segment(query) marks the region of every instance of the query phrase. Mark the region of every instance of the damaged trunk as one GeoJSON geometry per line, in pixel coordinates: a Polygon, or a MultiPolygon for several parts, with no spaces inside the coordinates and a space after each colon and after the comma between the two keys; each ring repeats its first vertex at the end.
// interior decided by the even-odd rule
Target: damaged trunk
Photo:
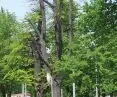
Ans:
{"type": "MultiPolygon", "coordinates": [[[[53,2],[55,6],[53,12],[54,10],[54,16],[55,30],[55,38],[56,52],[56,59],[59,60],[61,59],[62,51],[62,32],[61,27],[62,23],[61,25],[61,20],[62,6],[62,0],[58,2],[57,0],[53,0],[53,2]]],[[[60,81],[57,77],[55,80],[52,78],[52,91],[53,89],[52,93],[52,97],[60,97],[61,96],[60,87],[60,81]]]]}
{"type": "MultiPolygon", "coordinates": [[[[51,91],[52,97],[60,97],[60,83],[59,79],[54,76],[56,75],[52,75],[52,72],[49,65],[47,52],[46,51],[45,37],[46,29],[46,22],[45,11],[44,0],[39,0],[40,7],[39,11],[41,18],[38,22],[38,27],[36,28],[33,27],[37,34],[36,37],[36,41],[35,38],[32,44],[33,44],[32,48],[33,46],[33,51],[35,55],[36,62],[35,67],[35,71],[37,80],[36,87],[37,95],[35,96],[39,97],[43,97],[43,92],[38,88],[40,88],[39,86],[38,79],[40,71],[40,67],[43,66],[43,69],[44,67],[46,73],[47,73],[48,76],[49,74],[49,82],[51,85],[51,91]]],[[[58,11],[58,4],[56,0],[54,0],[55,7],[54,8],[55,24],[55,36],[56,52],[56,59],[59,60],[60,60],[62,53],[62,39],[61,24],[60,15],[59,17],[57,13],[59,12],[59,15],[61,11],[58,11]]],[[[61,8],[60,5],[59,8],[61,8]]]]}

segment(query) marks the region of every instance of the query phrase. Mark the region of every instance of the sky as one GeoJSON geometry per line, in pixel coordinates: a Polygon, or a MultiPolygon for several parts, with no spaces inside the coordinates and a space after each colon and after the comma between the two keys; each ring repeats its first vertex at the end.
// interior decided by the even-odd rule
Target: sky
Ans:
{"type": "Polygon", "coordinates": [[[2,5],[3,8],[8,10],[9,12],[14,13],[15,13],[16,16],[20,19],[22,19],[25,15],[27,11],[28,13],[31,9],[30,10],[30,6],[29,2],[30,4],[29,0],[0,0],[0,8],[2,5]]]}
{"type": "MultiPolygon", "coordinates": [[[[26,12],[30,12],[31,8],[31,3],[30,5],[31,1],[30,3],[31,0],[0,0],[0,8],[1,6],[5,9],[8,9],[9,12],[14,12],[15,14],[18,18],[19,19],[23,19],[24,15],[25,17],[26,12]]],[[[53,0],[49,0],[47,1],[51,1],[53,0]]],[[[81,1],[83,0],[79,0],[81,1]]]]}

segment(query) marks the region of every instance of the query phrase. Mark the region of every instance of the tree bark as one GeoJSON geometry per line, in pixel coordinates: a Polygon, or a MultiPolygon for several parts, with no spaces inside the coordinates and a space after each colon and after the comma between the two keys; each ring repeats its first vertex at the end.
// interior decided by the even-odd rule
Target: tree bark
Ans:
{"type": "Polygon", "coordinates": [[[58,61],[61,57],[62,53],[62,35],[61,24],[62,26],[61,21],[61,15],[62,9],[61,11],[62,7],[62,0],[58,3],[58,1],[57,0],[53,0],[55,6],[54,11],[54,16],[55,30],[55,38],[56,52],[56,57],[58,61]],[[58,9],[59,9],[59,10],[58,11],[58,9]]]}
{"type": "MultiPolygon", "coordinates": [[[[49,74],[51,77],[51,83],[52,97],[60,97],[60,83],[58,79],[54,77],[56,76],[55,75],[51,75],[52,71],[51,73],[51,70],[48,65],[49,64],[48,61],[48,56],[46,50],[45,38],[46,28],[46,22],[45,11],[44,0],[39,0],[40,8],[40,12],[41,20],[39,20],[37,30],[34,26],[34,28],[37,34],[36,37],[38,39],[34,40],[34,42],[33,46],[32,46],[34,50],[33,50],[35,53],[36,62],[35,67],[37,77],[38,79],[38,75],[40,71],[39,69],[41,65],[42,66],[43,66],[47,74],[49,74]]],[[[62,41],[61,24],[59,16],[57,15],[58,9],[57,1],[55,0],[54,0],[56,5],[56,7],[54,7],[55,11],[54,9],[55,15],[55,38],[56,44],[55,42],[56,46],[56,57],[58,61],[61,57],[62,53],[62,41]]],[[[37,92],[38,96],[37,94],[38,97],[41,96],[39,97],[43,96],[38,94],[42,92],[38,89],[40,87],[36,87],[37,92]]],[[[38,86],[38,82],[37,85],[35,86],[38,86]]]]}
{"type": "MultiPolygon", "coordinates": [[[[42,91],[44,91],[43,87],[39,86],[37,86],[36,97],[44,97],[44,92],[42,91]]],[[[40,84],[41,84],[41,83],[40,82],[40,84]]]]}
{"type": "Polygon", "coordinates": [[[9,92],[8,95],[8,97],[11,97],[11,92],[9,92]]]}
{"type": "Polygon", "coordinates": [[[56,78],[56,81],[53,77],[51,83],[51,87],[52,91],[51,89],[52,95],[52,97],[60,97],[61,95],[60,88],[60,84],[58,80],[56,78]]]}
{"type": "MultiPolygon", "coordinates": [[[[38,10],[40,11],[39,14],[41,17],[41,18],[38,22],[38,27],[36,28],[34,28],[36,32],[36,40],[34,40],[32,44],[33,44],[32,46],[34,54],[35,54],[35,60],[36,58],[35,63],[35,74],[37,79],[36,80],[36,85],[35,83],[36,87],[36,96],[38,97],[42,97],[44,96],[43,91],[43,89],[40,85],[38,78],[39,78],[40,70],[41,66],[45,65],[44,64],[43,61],[41,57],[43,57],[44,61],[48,61],[47,58],[46,48],[45,44],[45,40],[46,26],[46,21],[45,12],[45,8],[43,0],[39,0],[40,9],[38,10]]],[[[47,73],[49,71],[46,65],[45,68],[47,73]]]]}
{"type": "Polygon", "coordinates": [[[103,97],[107,96],[104,94],[106,93],[102,94],[102,97],[103,97]]]}
{"type": "Polygon", "coordinates": [[[5,86],[3,86],[1,90],[2,94],[2,97],[6,97],[6,93],[5,86]]]}
{"type": "MultiPolygon", "coordinates": [[[[69,46],[70,45],[72,41],[73,34],[72,30],[73,32],[73,28],[72,25],[73,27],[72,14],[72,8],[73,0],[69,0],[69,31],[68,36],[69,40],[68,38],[69,42],[69,46]]],[[[71,54],[71,49],[70,52],[71,54]]]]}
{"type": "MultiPolygon", "coordinates": [[[[62,33],[61,24],[62,26],[61,21],[61,17],[62,9],[61,11],[62,7],[62,1],[64,0],[60,0],[59,3],[57,0],[53,0],[53,4],[54,2],[53,6],[54,4],[55,6],[53,11],[54,15],[55,31],[55,38],[56,52],[56,59],[59,60],[61,59],[62,51],[62,33]]],[[[54,74],[52,77],[52,82],[51,86],[52,90],[52,97],[60,97],[61,95],[60,83],[59,79],[54,77],[54,74]]]]}
{"type": "Polygon", "coordinates": [[[4,91],[3,90],[2,95],[4,97],[6,97],[6,92],[4,91]]]}
{"type": "MultiPolygon", "coordinates": [[[[73,22],[72,17],[73,19],[72,14],[72,10],[73,4],[73,0],[69,0],[69,13],[68,11],[69,15],[69,29],[68,36],[69,46],[70,48],[71,43],[72,44],[73,33],[73,29],[72,25],[73,27],[73,22]]],[[[75,95],[75,82],[73,80],[73,87],[72,91],[73,93],[73,97],[75,97],[76,93],[75,95]]],[[[73,49],[69,48],[69,55],[71,56],[72,54],[72,50],[73,49]]],[[[73,72],[74,74],[74,69],[73,72]]]]}
{"type": "Polygon", "coordinates": [[[102,97],[105,97],[106,96],[105,91],[106,90],[102,89],[102,95],[101,93],[102,97]]]}

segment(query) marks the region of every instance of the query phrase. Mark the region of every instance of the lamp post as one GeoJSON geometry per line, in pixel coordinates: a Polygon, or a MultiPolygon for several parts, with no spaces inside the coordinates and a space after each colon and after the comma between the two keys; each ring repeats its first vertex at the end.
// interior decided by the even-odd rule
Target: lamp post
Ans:
{"type": "MultiPolygon", "coordinates": [[[[75,82],[73,82],[73,97],[77,96],[75,94],[75,82]]],[[[73,73],[74,75],[74,70],[73,73]]]]}
{"type": "Polygon", "coordinates": [[[22,84],[22,94],[25,96],[23,97],[27,97],[27,88],[26,83],[24,84],[22,84]]]}

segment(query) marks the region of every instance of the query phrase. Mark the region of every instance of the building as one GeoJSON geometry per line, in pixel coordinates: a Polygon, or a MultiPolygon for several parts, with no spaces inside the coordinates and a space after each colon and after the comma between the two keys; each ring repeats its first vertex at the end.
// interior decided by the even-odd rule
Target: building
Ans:
{"type": "Polygon", "coordinates": [[[31,97],[31,94],[29,93],[24,94],[26,93],[20,93],[18,94],[12,94],[11,97],[31,97]]]}

